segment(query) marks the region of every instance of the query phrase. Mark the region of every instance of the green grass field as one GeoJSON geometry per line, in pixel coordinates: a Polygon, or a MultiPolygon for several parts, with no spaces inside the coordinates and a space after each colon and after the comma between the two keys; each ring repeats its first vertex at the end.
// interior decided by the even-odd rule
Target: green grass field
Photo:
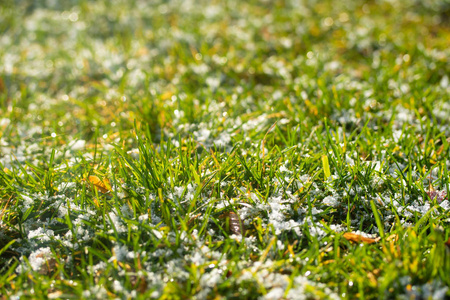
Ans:
{"type": "Polygon", "coordinates": [[[0,291],[1,299],[442,299],[450,298],[450,203],[448,199],[450,156],[450,4],[449,0],[300,1],[186,1],[182,0],[50,1],[4,0],[0,2],[0,291]]]}

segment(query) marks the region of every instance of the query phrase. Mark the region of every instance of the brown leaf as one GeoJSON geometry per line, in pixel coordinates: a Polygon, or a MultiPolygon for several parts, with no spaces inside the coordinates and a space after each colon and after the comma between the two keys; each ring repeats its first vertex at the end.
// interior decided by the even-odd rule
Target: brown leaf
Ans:
{"type": "Polygon", "coordinates": [[[245,230],[244,225],[242,221],[237,213],[231,212],[229,214],[230,227],[230,231],[234,234],[239,235],[243,235],[245,234],[245,230]]]}
{"type": "Polygon", "coordinates": [[[88,181],[99,191],[102,193],[109,193],[111,190],[111,186],[109,181],[106,177],[102,180],[98,177],[94,175],[92,175],[88,177],[88,181]]]}
{"type": "Polygon", "coordinates": [[[225,219],[227,225],[225,229],[233,234],[240,235],[244,235],[245,233],[245,228],[243,223],[238,214],[237,214],[233,212],[229,212],[223,214],[218,217],[221,219],[225,219]]]}
{"type": "Polygon", "coordinates": [[[432,200],[436,199],[437,203],[441,203],[443,201],[447,199],[447,192],[444,190],[435,190],[430,187],[430,190],[426,192],[430,199],[432,200]]]}
{"type": "Polygon", "coordinates": [[[450,248],[450,236],[449,238],[445,243],[446,246],[450,248]]]}
{"type": "Polygon", "coordinates": [[[348,232],[344,234],[343,237],[349,241],[357,243],[363,242],[369,244],[375,243],[379,241],[381,239],[379,238],[374,238],[376,239],[370,238],[368,238],[361,235],[350,232],[348,232]]]}
{"type": "Polygon", "coordinates": [[[194,221],[199,218],[202,214],[200,213],[198,214],[197,214],[193,216],[188,220],[186,225],[188,226],[188,227],[193,225],[194,221]]]}
{"type": "Polygon", "coordinates": [[[36,258],[40,258],[44,260],[45,262],[45,263],[41,265],[39,271],[38,269],[38,273],[44,275],[48,275],[53,272],[54,272],[57,266],[57,262],[55,258],[52,257],[48,258],[45,257],[44,254],[40,254],[36,255],[36,258]]]}

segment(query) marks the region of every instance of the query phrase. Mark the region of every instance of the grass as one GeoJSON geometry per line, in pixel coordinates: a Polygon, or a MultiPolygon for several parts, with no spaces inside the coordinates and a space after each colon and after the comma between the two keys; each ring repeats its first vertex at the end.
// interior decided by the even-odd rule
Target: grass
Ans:
{"type": "Polygon", "coordinates": [[[450,97],[449,2],[445,0],[409,1],[345,1],[337,5],[332,1],[135,1],[3,1],[0,5],[0,223],[0,294],[3,299],[106,299],[218,299],[444,299],[450,296],[449,201],[445,193],[449,190],[450,97]]]}

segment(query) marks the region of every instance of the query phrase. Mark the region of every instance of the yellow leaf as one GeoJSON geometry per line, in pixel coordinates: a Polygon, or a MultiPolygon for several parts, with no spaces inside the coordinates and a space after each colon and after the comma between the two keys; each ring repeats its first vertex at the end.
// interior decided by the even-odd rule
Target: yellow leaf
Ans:
{"type": "Polygon", "coordinates": [[[94,203],[99,209],[100,205],[97,199],[95,198],[93,198],[94,203]]]}
{"type": "Polygon", "coordinates": [[[381,238],[376,238],[374,239],[365,237],[361,235],[349,232],[348,232],[343,235],[343,237],[346,239],[352,242],[358,243],[362,242],[370,244],[378,242],[380,239],[381,238]]]}
{"type": "Polygon", "coordinates": [[[106,177],[102,180],[98,177],[94,175],[92,175],[88,177],[88,181],[99,191],[103,193],[107,193],[111,190],[111,186],[109,181],[106,177]]]}

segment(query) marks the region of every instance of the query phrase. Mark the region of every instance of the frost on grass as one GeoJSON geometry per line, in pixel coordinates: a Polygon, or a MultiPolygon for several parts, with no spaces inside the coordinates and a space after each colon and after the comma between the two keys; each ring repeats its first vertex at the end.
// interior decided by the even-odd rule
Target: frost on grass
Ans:
{"type": "Polygon", "coordinates": [[[341,299],[338,295],[329,288],[327,288],[325,284],[319,283],[309,279],[305,276],[299,275],[291,278],[287,275],[279,273],[275,271],[268,271],[276,265],[274,261],[269,260],[263,263],[257,262],[252,266],[243,270],[237,281],[243,283],[249,286],[256,283],[262,283],[267,293],[259,298],[261,299],[268,300],[272,300],[284,298],[294,300],[298,300],[314,298],[320,295],[326,299],[341,299]]]}
{"type": "Polygon", "coordinates": [[[335,207],[339,206],[339,202],[338,201],[335,197],[331,196],[326,196],[328,197],[325,197],[322,201],[324,204],[330,206],[335,207]]]}
{"type": "MultiPolygon", "coordinates": [[[[38,249],[30,254],[28,258],[29,265],[33,271],[37,272],[41,274],[48,274],[54,270],[56,265],[56,261],[54,255],[49,247],[44,247],[38,249]]],[[[28,267],[24,264],[17,267],[17,272],[26,272],[28,267]]]]}
{"type": "Polygon", "coordinates": [[[400,278],[395,284],[396,287],[402,289],[402,294],[398,296],[398,299],[447,299],[446,294],[449,288],[440,279],[436,279],[431,281],[424,284],[415,284],[410,276],[405,276],[400,278]]]}
{"type": "MultiPolygon", "coordinates": [[[[129,246],[119,243],[113,243],[110,256],[106,262],[99,262],[93,270],[93,274],[100,274],[107,269],[107,265],[115,262],[131,263],[139,257],[144,257],[148,260],[143,264],[143,275],[155,288],[155,296],[162,294],[167,280],[187,281],[190,275],[186,271],[186,261],[201,268],[208,264],[212,266],[198,278],[201,288],[197,293],[198,298],[206,298],[214,292],[214,287],[226,281],[226,261],[221,252],[213,251],[205,245],[204,235],[200,237],[193,232],[190,236],[183,233],[179,238],[172,232],[166,233],[160,229],[168,224],[161,223],[162,217],[155,194],[149,193],[145,202],[152,203],[147,214],[137,215],[136,219],[128,204],[118,205],[105,214],[105,221],[107,228],[103,228],[103,222],[96,224],[93,220],[96,213],[88,208],[83,209],[71,199],[61,195],[49,197],[44,195],[32,195],[23,193],[22,198],[23,208],[29,208],[36,203],[43,201],[43,207],[54,209],[58,217],[65,218],[70,208],[73,229],[55,233],[54,229],[33,228],[30,224],[25,223],[26,228],[32,228],[28,235],[28,245],[32,251],[23,251],[34,263],[32,269],[41,272],[51,272],[50,268],[42,263],[41,249],[45,249],[48,243],[59,242],[68,249],[79,250],[93,240],[95,231],[102,231],[123,236],[133,228],[139,231],[139,225],[128,223],[135,221],[139,224],[152,226],[153,235],[158,239],[166,239],[170,243],[181,241],[179,249],[158,249],[150,253],[143,250],[133,251],[129,246]],[[86,221],[95,226],[87,226],[86,221]],[[164,265],[157,261],[163,259],[164,265]]],[[[282,181],[273,179],[274,189],[267,198],[249,191],[244,187],[232,189],[243,199],[247,199],[246,204],[239,207],[238,212],[248,226],[253,218],[260,218],[263,226],[268,231],[268,238],[281,236],[286,233],[294,233],[297,238],[304,237],[304,230],[308,227],[308,234],[320,240],[331,234],[346,230],[341,224],[328,224],[327,228],[318,221],[331,209],[346,206],[345,194],[337,187],[338,177],[334,176],[324,183],[313,181],[309,175],[295,175],[288,163],[283,163],[278,170],[286,182],[293,182],[300,189],[311,186],[304,205],[295,206],[300,200],[297,190],[285,190],[282,181]]],[[[314,295],[316,290],[332,299],[338,296],[324,285],[303,276],[291,278],[279,273],[266,271],[269,266],[249,265],[240,266],[241,270],[254,268],[250,277],[242,275],[242,280],[258,285],[262,281],[267,292],[261,299],[275,299],[285,294],[288,299],[304,299],[302,295],[314,295]]],[[[415,213],[422,215],[430,210],[430,204],[422,199],[401,195],[380,194],[377,198],[366,195],[364,187],[358,187],[352,192],[368,205],[372,199],[379,205],[392,203],[404,219],[413,218],[415,213]],[[404,202],[410,204],[405,207],[404,202]]],[[[191,182],[182,185],[164,189],[163,196],[184,207],[188,208],[199,186],[191,182]]],[[[208,198],[210,190],[204,189],[197,199],[200,212],[205,212],[207,205],[214,205],[217,210],[224,209],[232,202],[208,198]]],[[[261,253],[255,237],[230,237],[235,241],[244,244],[249,253],[261,253]]],[[[368,176],[379,177],[378,173],[382,172],[379,162],[364,163],[376,173],[367,172],[368,176]]],[[[206,235],[210,237],[210,241],[224,241],[223,237],[211,228],[207,228],[206,235]]],[[[111,288],[119,294],[130,295],[131,291],[116,283],[111,288]]],[[[380,211],[387,222],[392,213],[380,205],[380,211]]],[[[278,240],[274,249],[285,250],[285,244],[278,240]]],[[[136,193],[146,195],[144,187],[134,187],[136,193]]],[[[131,187],[124,184],[117,187],[119,195],[122,188],[127,189],[131,187]]],[[[443,209],[448,205],[448,199],[439,203],[443,209]]],[[[63,186],[69,191],[77,187],[69,184],[63,186]]],[[[358,218],[369,218],[368,214],[358,213],[358,218]]],[[[357,228],[359,219],[355,218],[351,224],[357,228]]],[[[56,225],[50,220],[43,220],[43,224],[56,225]]],[[[364,236],[373,236],[366,232],[357,232],[364,236]]],[[[221,188],[233,183],[222,182],[221,188]]],[[[370,234],[378,233],[375,226],[370,234]]],[[[128,271],[123,269],[120,274],[126,275],[128,271]]],[[[275,255],[275,251],[271,250],[268,255],[275,255]]],[[[74,262],[67,260],[68,265],[74,262]]],[[[204,170],[205,174],[210,171],[204,170]]]]}

